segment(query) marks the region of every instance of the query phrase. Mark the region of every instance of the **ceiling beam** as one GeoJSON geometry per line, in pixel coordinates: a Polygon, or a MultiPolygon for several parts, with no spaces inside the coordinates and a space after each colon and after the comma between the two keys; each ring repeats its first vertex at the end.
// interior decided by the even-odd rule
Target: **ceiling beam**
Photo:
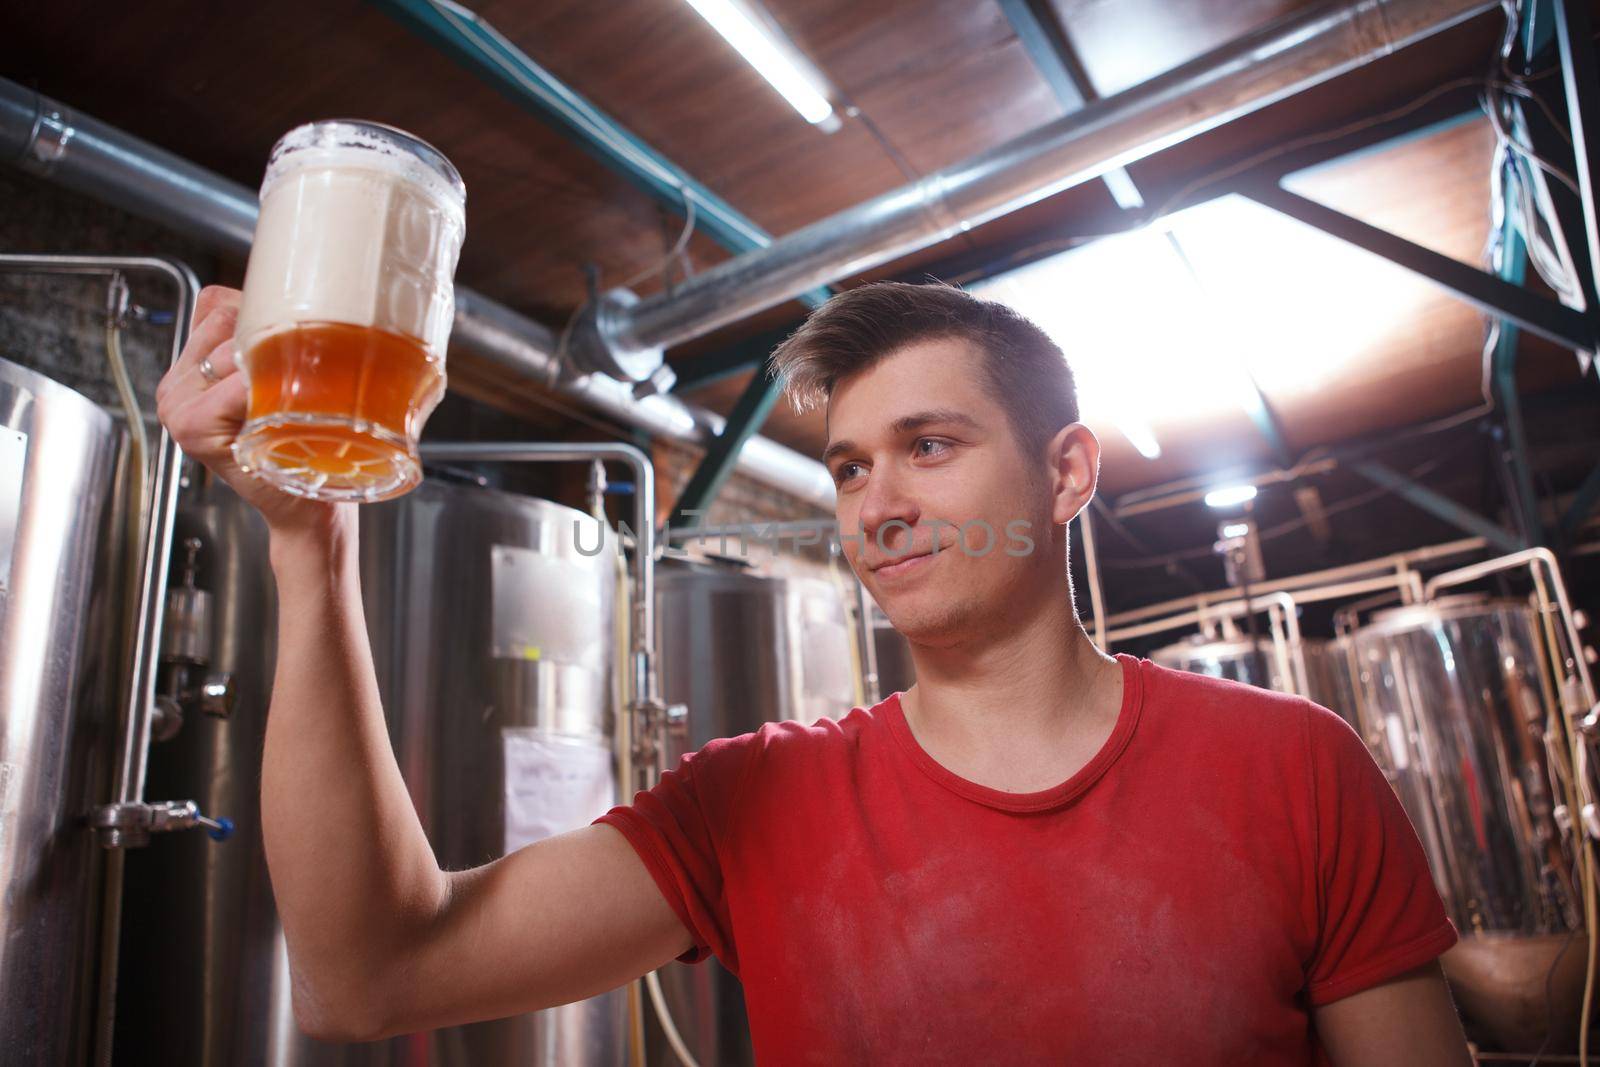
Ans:
{"type": "Polygon", "coordinates": [[[1348,469],[1355,471],[1375,484],[1389,490],[1428,513],[1466,532],[1484,538],[1506,552],[1517,551],[1525,547],[1521,540],[1498,524],[1457,502],[1375,460],[1362,460],[1348,465],[1348,469]]]}
{"type": "MultiPolygon", "coordinates": [[[[1594,31],[1587,0],[1554,0],[1554,21],[1575,162],[1575,176],[1582,205],[1588,265],[1591,271],[1600,268],[1600,217],[1594,184],[1600,170],[1600,75],[1597,71],[1594,44],[1594,31]]],[[[1587,311],[1596,332],[1600,332],[1600,307],[1591,306],[1587,311]]],[[[1599,289],[1591,272],[1586,289],[1591,292],[1599,289]]]]}
{"type": "Polygon", "coordinates": [[[759,370],[743,391],[721,432],[710,446],[675,503],[670,523],[673,528],[691,528],[700,526],[706,511],[733,471],[740,452],[748,440],[757,433],[781,395],[780,379],[759,370]]]}
{"type": "MultiPolygon", "coordinates": [[[[999,0],[1000,7],[1037,70],[1051,88],[1066,113],[1076,112],[1098,98],[1086,71],[1054,13],[1043,0],[999,0]]],[[[1136,210],[1145,207],[1145,199],[1125,168],[1116,168],[1101,177],[1113,198],[1122,210],[1136,210]]]]}
{"type": "Polygon", "coordinates": [[[1241,193],[1255,202],[1387,260],[1430,281],[1477,308],[1566,347],[1592,351],[1596,340],[1585,315],[1502,279],[1269,182],[1242,188],[1241,193]]]}
{"type": "MultiPolygon", "coordinates": [[[[481,17],[452,0],[374,0],[376,6],[516,103],[554,125],[585,150],[672,211],[684,215],[692,199],[695,227],[735,256],[773,243],[771,235],[694,177],[551,74],[481,17]]],[[[832,290],[821,287],[796,298],[814,308],[826,300],[832,290]]]]}

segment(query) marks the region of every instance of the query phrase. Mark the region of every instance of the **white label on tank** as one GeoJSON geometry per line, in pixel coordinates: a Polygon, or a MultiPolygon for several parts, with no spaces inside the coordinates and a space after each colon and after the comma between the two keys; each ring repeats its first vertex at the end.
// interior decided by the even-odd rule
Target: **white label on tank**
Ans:
{"type": "Polygon", "coordinates": [[[607,667],[605,642],[611,635],[603,613],[602,590],[593,569],[557,556],[515,546],[497,545],[491,549],[492,614],[491,625],[492,655],[497,658],[579,665],[601,674],[607,667]]]}
{"type": "Polygon", "coordinates": [[[8,591],[11,584],[12,559],[20,513],[28,440],[27,435],[10,427],[0,426],[0,592],[8,591]]]}
{"type": "Polygon", "coordinates": [[[611,749],[602,743],[521,726],[503,729],[505,854],[546,838],[586,826],[616,803],[611,749]]]}

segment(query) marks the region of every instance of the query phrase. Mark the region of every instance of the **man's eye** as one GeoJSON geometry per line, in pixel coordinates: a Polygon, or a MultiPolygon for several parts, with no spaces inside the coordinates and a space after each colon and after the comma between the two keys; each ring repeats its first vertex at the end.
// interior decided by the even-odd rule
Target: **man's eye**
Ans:
{"type": "Polygon", "coordinates": [[[939,439],[926,437],[917,439],[915,444],[917,455],[925,458],[944,454],[949,448],[948,443],[939,439]]]}
{"type": "Polygon", "coordinates": [[[853,477],[861,469],[861,464],[854,462],[848,462],[840,465],[836,472],[836,481],[841,483],[853,477]]]}

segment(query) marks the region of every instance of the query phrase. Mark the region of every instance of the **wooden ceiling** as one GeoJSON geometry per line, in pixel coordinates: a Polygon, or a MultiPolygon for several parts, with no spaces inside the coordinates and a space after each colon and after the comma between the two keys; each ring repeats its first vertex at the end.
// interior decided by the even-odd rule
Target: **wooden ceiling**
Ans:
{"type": "MultiPolygon", "coordinates": [[[[660,262],[682,222],[538,117],[525,111],[369,3],[290,0],[268,5],[153,2],[122,6],[58,0],[11,21],[0,41],[0,72],[252,187],[274,139],[296,123],[342,114],[406,127],[439,146],[460,168],[469,190],[468,236],[458,280],[559,329],[584,298],[586,265],[612,285],[660,262]]],[[[768,230],[779,235],[1009,139],[1063,111],[994,0],[764,0],[769,12],[859,114],[828,135],[802,121],[682,0],[481,0],[474,9],[558,77],[768,230]]],[[[1476,398],[1482,317],[1406,278],[1410,312],[1355,363],[1360,373],[1315,396],[1273,396],[1299,449],[1469,406],[1476,398]]],[[[1495,13],[1135,165],[1130,172],[1152,201],[1245,154],[1395,106],[1449,80],[1481,73],[1501,27],[1495,13]]],[[[1303,192],[1473,262],[1487,226],[1489,133],[1478,123],[1304,178],[1303,192]]],[[[1099,93],[1110,95],[1302,5],[1281,0],[1053,0],[1056,15],[1099,93]]],[[[1116,225],[1106,188],[1092,182],[872,272],[870,277],[971,276],[972,266],[1116,225]]],[[[1248,420],[1239,415],[1178,432],[1162,462],[1144,461],[1113,433],[1108,435],[1107,482],[1114,492],[1266,452],[1248,420]]],[[[788,303],[669,353],[684,369],[750,336],[797,321],[803,309],[788,303]]],[[[813,455],[821,448],[820,420],[778,410],[765,432],[813,455]]],[[[1531,345],[1524,366],[1533,387],[1566,379],[1571,357],[1531,345]]],[[[738,375],[690,392],[689,399],[726,412],[744,382],[738,375]]],[[[701,233],[689,245],[693,267],[703,269],[728,255],[701,233]]]]}

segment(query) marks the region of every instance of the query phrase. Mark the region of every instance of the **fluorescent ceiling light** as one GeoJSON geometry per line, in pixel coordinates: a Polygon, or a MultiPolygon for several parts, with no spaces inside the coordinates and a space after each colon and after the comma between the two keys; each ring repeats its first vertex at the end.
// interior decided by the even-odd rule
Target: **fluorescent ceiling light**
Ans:
{"type": "Polygon", "coordinates": [[[824,124],[833,116],[833,109],[828,99],[812,78],[789,53],[793,47],[775,39],[768,27],[736,0],[686,0],[690,5],[792,106],[811,124],[824,124]]]}
{"type": "Polygon", "coordinates": [[[1208,492],[1205,496],[1204,501],[1207,506],[1214,508],[1224,508],[1236,506],[1253,500],[1258,495],[1255,485],[1242,485],[1223,487],[1208,492]]]}

